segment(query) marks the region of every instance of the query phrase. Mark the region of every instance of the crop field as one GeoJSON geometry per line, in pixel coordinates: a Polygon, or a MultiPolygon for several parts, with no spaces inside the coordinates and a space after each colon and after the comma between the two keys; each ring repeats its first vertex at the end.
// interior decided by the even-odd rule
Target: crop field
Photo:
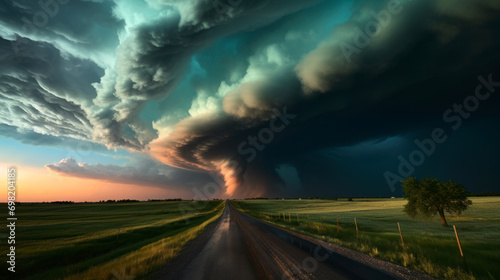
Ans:
{"type": "Polygon", "coordinates": [[[472,197],[473,205],[460,216],[447,215],[448,227],[442,227],[439,217],[428,219],[412,219],[403,212],[403,207],[406,201],[402,199],[354,199],[350,202],[346,199],[332,200],[246,200],[232,201],[233,205],[250,215],[291,230],[366,253],[370,255],[425,272],[433,276],[443,279],[500,279],[500,197],[472,197]],[[457,227],[466,263],[461,258],[452,224],[457,227]],[[405,246],[402,245],[397,224],[400,223],[405,246]],[[356,218],[359,232],[357,239],[354,218],[356,218]],[[337,231],[337,217],[339,221],[339,231],[337,231]]]}
{"type": "MultiPolygon", "coordinates": [[[[52,204],[32,204],[24,203],[17,206],[16,241],[16,279],[142,279],[153,273],[160,267],[176,256],[186,243],[200,234],[204,228],[221,214],[224,207],[223,201],[187,202],[166,202],[106,203],[52,204]]],[[[2,246],[1,254],[7,254],[7,246],[2,246]]],[[[5,230],[3,229],[1,239],[6,240],[5,230]]],[[[5,263],[3,271],[7,271],[5,263]]]]}

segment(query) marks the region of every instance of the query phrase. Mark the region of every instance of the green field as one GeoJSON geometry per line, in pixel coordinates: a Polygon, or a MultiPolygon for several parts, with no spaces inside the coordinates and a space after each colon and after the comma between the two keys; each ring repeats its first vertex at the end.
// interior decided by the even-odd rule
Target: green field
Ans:
{"type": "Polygon", "coordinates": [[[423,271],[438,278],[451,279],[500,279],[500,197],[472,197],[473,205],[460,216],[447,216],[449,227],[442,227],[439,218],[427,220],[409,218],[403,211],[403,206],[407,202],[402,199],[355,199],[351,202],[346,199],[332,200],[256,200],[232,201],[234,206],[255,217],[298,232],[333,243],[352,248],[376,257],[423,271]],[[456,225],[461,239],[463,250],[470,273],[465,273],[464,264],[460,256],[452,225],[456,225]],[[397,225],[397,221],[401,225],[405,246],[401,244],[397,225]],[[358,219],[359,241],[356,236],[354,218],[358,219]],[[339,217],[340,233],[337,233],[336,218],[339,217]],[[284,211],[286,219],[282,220],[284,211]]]}
{"type": "MultiPolygon", "coordinates": [[[[222,212],[225,203],[221,201],[212,201],[208,202],[149,202],[127,203],[85,203],[61,205],[55,204],[21,204],[16,207],[17,224],[16,229],[16,279],[130,279],[124,276],[134,276],[136,280],[146,277],[177,255],[183,245],[200,234],[207,224],[214,221],[222,212]]],[[[7,254],[7,246],[2,246],[1,255],[7,254]]],[[[4,261],[2,275],[7,271],[7,265],[4,261]]],[[[6,240],[5,230],[3,229],[1,239],[6,240]]]]}

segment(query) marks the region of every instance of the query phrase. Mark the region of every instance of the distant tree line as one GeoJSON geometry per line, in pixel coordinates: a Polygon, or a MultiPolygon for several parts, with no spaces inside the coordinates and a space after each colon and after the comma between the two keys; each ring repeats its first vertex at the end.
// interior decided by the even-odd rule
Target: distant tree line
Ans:
{"type": "Polygon", "coordinates": [[[482,192],[478,193],[470,193],[467,195],[476,197],[487,196],[500,196],[500,192],[482,192]]]}
{"type": "Polygon", "coordinates": [[[126,203],[137,202],[141,202],[138,200],[127,199],[124,199],[120,200],[100,200],[99,203],[126,203]]]}
{"type": "Polygon", "coordinates": [[[72,204],[75,202],[73,201],[53,201],[49,203],[56,204],[72,204]]]}
{"type": "MultiPolygon", "coordinates": [[[[368,196],[364,197],[310,197],[304,198],[301,199],[315,200],[333,200],[335,201],[339,199],[346,199],[349,201],[353,201],[353,198],[360,199],[369,199],[367,198],[376,199],[381,199],[394,198],[396,197],[380,196],[368,196]]],[[[245,200],[256,200],[263,199],[261,200],[272,199],[277,200],[286,199],[284,200],[291,199],[300,199],[302,198],[297,197],[280,198],[280,197],[271,198],[263,197],[255,197],[251,198],[245,198],[245,200]]]]}
{"type": "Polygon", "coordinates": [[[182,201],[182,199],[180,198],[174,198],[170,199],[148,199],[148,202],[155,202],[170,201],[182,201]]]}
{"type": "MultiPolygon", "coordinates": [[[[108,199],[110,200],[89,201],[80,202],[68,201],[53,201],[27,202],[23,202],[24,204],[28,203],[29,204],[39,204],[37,203],[46,204],[74,204],[95,203],[128,203],[141,202],[140,200],[132,199],[126,199],[116,200],[108,199]]],[[[148,199],[147,202],[153,202],[172,201],[193,201],[193,199],[189,200],[184,200],[180,198],[173,198],[169,199],[148,199]]],[[[16,202],[16,204],[21,204],[21,202],[16,202]]],[[[219,199],[215,199],[213,200],[217,200],[219,199]]]]}

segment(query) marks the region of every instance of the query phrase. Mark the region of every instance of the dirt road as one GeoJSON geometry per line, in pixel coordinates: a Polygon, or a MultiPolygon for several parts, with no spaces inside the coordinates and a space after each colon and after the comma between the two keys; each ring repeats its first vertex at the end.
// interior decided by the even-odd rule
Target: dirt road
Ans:
{"type": "Polygon", "coordinates": [[[241,230],[236,223],[231,210],[226,204],[221,220],[212,236],[203,249],[191,262],[187,267],[184,272],[181,279],[189,280],[216,279],[233,279],[250,280],[257,279],[253,267],[248,249],[243,239],[241,230]]]}
{"type": "Polygon", "coordinates": [[[184,249],[179,258],[170,265],[161,270],[154,278],[161,279],[182,279],[187,280],[210,279],[308,279],[433,279],[427,275],[414,271],[383,261],[375,259],[355,251],[340,247],[297,234],[254,219],[240,212],[226,202],[226,207],[220,220],[184,249]]]}

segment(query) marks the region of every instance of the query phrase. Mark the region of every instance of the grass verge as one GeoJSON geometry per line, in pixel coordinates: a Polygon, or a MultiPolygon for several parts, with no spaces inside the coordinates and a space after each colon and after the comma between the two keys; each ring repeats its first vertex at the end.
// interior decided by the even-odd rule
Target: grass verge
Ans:
{"type": "Polygon", "coordinates": [[[18,230],[16,238],[19,243],[16,247],[18,257],[16,275],[20,279],[133,279],[143,279],[175,257],[186,243],[199,235],[207,225],[216,220],[221,214],[224,208],[224,201],[210,201],[201,206],[195,202],[167,202],[133,203],[52,205],[48,204],[21,204],[18,208],[18,230]]]}
{"type": "Polygon", "coordinates": [[[469,271],[467,272],[459,253],[453,227],[442,227],[439,220],[435,218],[428,220],[410,219],[403,211],[403,206],[406,202],[402,199],[356,199],[352,201],[344,200],[255,200],[233,201],[233,205],[249,215],[276,225],[332,243],[351,248],[381,259],[422,271],[441,279],[500,279],[500,268],[497,254],[500,250],[500,219],[500,197],[487,197],[483,198],[472,198],[473,204],[462,216],[448,216],[449,225],[457,225],[469,271]],[[405,246],[401,244],[397,223],[401,225],[405,246]],[[357,239],[354,218],[357,219],[359,234],[357,239]],[[339,231],[337,232],[337,216],[339,220],[339,231]]]}

